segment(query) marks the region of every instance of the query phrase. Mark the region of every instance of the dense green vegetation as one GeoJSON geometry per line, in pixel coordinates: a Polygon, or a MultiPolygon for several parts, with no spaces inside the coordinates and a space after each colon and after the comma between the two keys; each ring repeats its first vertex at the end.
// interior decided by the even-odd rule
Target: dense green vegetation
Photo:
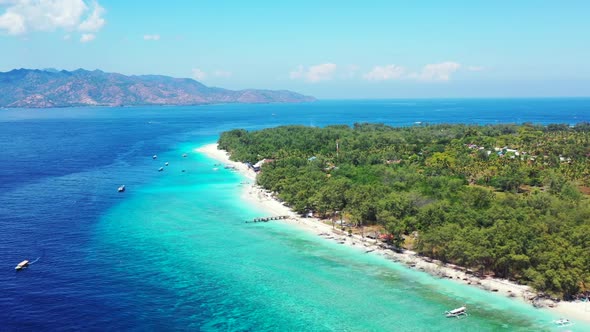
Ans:
{"type": "Polygon", "coordinates": [[[258,179],[259,184],[275,193],[299,213],[312,211],[320,217],[341,218],[359,228],[368,225],[379,225],[394,245],[411,248],[424,255],[473,269],[483,274],[492,273],[496,276],[515,279],[548,293],[566,298],[590,289],[590,202],[587,195],[590,184],[590,124],[541,126],[528,124],[476,126],[464,125],[431,125],[395,128],[380,124],[362,124],[322,127],[287,126],[251,132],[240,130],[224,131],[219,140],[220,148],[229,151],[234,160],[255,162],[264,158],[273,160],[264,164],[258,179]]]}

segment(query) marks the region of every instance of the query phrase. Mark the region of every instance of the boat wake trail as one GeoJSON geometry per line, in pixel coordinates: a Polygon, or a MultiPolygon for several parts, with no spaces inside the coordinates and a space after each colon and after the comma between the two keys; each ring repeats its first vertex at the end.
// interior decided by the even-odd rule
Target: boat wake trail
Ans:
{"type": "Polygon", "coordinates": [[[30,262],[29,261],[29,265],[33,264],[40,260],[41,258],[45,256],[45,248],[41,248],[42,250],[41,256],[37,257],[34,261],[30,262]]]}
{"type": "Polygon", "coordinates": [[[40,260],[41,257],[39,257],[34,260],[35,261],[29,262],[29,265],[33,264],[40,260]]]}

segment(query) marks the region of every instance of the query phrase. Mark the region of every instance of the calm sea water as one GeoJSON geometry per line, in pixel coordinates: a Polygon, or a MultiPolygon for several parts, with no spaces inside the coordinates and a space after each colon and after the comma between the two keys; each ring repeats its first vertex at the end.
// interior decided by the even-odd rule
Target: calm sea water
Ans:
{"type": "MultiPolygon", "coordinates": [[[[219,132],[237,127],[252,129],[288,124],[319,125],[361,122],[381,122],[396,125],[412,125],[417,122],[440,123],[574,123],[590,120],[590,99],[539,99],[483,100],[418,100],[328,101],[298,105],[222,105],[193,107],[82,108],[41,110],[0,110],[0,331],[94,330],[291,331],[506,331],[557,330],[551,323],[555,316],[515,301],[414,271],[381,258],[332,243],[279,223],[243,224],[244,219],[266,214],[240,202],[240,176],[225,169],[213,170],[215,162],[193,151],[197,147],[216,141],[219,132]],[[461,320],[443,318],[443,311],[467,304],[473,315],[461,320]],[[23,259],[39,259],[26,270],[16,273],[13,267],[23,259]],[[122,183],[128,188],[125,193],[116,193],[122,183]],[[157,171],[167,160],[171,164],[162,172],[157,171]]],[[[587,331],[590,327],[579,322],[570,329],[587,331]]]]}

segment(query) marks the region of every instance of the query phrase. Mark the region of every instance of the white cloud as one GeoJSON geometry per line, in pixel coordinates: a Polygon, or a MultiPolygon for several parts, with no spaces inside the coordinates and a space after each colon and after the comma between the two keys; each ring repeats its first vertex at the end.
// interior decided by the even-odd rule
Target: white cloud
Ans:
{"type": "Polygon", "coordinates": [[[392,64],[390,65],[380,66],[376,66],[369,72],[362,77],[367,80],[377,81],[390,80],[394,80],[403,79],[406,71],[404,67],[392,64]]]}
{"type": "MultiPolygon", "coordinates": [[[[450,81],[454,73],[463,67],[461,64],[453,61],[444,62],[424,65],[418,72],[410,72],[406,67],[394,64],[382,65],[374,66],[370,71],[363,74],[362,79],[370,81],[409,80],[428,81],[434,82],[439,81],[450,81]]],[[[332,63],[325,63],[307,67],[300,65],[289,74],[290,78],[296,80],[302,80],[313,83],[335,79],[349,79],[361,76],[357,74],[359,70],[359,66],[355,65],[339,66],[332,63]]],[[[483,67],[474,66],[464,67],[468,71],[480,71],[486,69],[483,67]]]]}
{"type": "Polygon", "coordinates": [[[160,36],[159,34],[155,34],[151,35],[147,34],[148,35],[144,35],[143,38],[145,40],[149,40],[147,41],[151,40],[156,41],[160,40],[160,36]]]}
{"type": "Polygon", "coordinates": [[[106,10],[102,7],[95,1],[93,5],[92,13],[78,26],[78,30],[86,32],[96,32],[100,30],[105,24],[105,20],[102,16],[106,10]]]}
{"type": "Polygon", "coordinates": [[[0,0],[2,4],[7,4],[4,12],[0,16],[0,30],[12,35],[21,35],[31,31],[53,31],[57,29],[62,29],[67,31],[96,32],[100,30],[104,25],[105,21],[102,17],[105,11],[96,1],[91,2],[89,6],[88,1],[80,0],[12,0],[13,1],[0,0]]]}
{"type": "Polygon", "coordinates": [[[411,78],[423,81],[448,81],[451,79],[451,75],[458,70],[461,66],[459,63],[447,61],[442,63],[434,64],[429,64],[425,65],[419,73],[414,73],[409,75],[409,78],[411,78]]]}
{"type": "Polygon", "coordinates": [[[193,69],[192,70],[192,74],[193,78],[199,81],[204,80],[207,76],[207,74],[203,71],[201,69],[195,68],[193,69]]]}
{"type": "Polygon", "coordinates": [[[232,76],[232,73],[228,71],[221,70],[217,70],[212,74],[216,77],[224,78],[228,78],[232,76]]]}
{"type": "Polygon", "coordinates": [[[322,64],[311,66],[306,69],[301,65],[295,70],[290,72],[290,79],[302,79],[313,83],[321,81],[330,80],[333,78],[334,73],[337,69],[337,65],[332,63],[326,63],[322,64]]]}
{"type": "Polygon", "coordinates": [[[84,43],[89,42],[95,39],[96,36],[93,34],[82,34],[81,39],[80,37],[80,42],[84,43]]]}
{"type": "Polygon", "coordinates": [[[481,66],[469,66],[468,65],[467,70],[473,72],[477,72],[485,70],[485,67],[481,66]]]}
{"type": "Polygon", "coordinates": [[[7,11],[7,12],[0,16],[0,30],[6,30],[7,33],[14,35],[18,35],[22,34],[26,32],[26,23],[24,17],[15,13],[7,11]]]}

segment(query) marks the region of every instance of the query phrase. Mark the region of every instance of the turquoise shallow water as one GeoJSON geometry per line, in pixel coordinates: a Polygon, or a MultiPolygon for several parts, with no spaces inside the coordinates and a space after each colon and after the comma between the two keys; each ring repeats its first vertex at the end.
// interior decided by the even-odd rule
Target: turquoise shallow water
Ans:
{"type": "Polygon", "coordinates": [[[590,326],[579,323],[563,330],[552,325],[553,315],[509,299],[410,270],[385,259],[342,246],[281,223],[245,224],[244,219],[268,214],[240,201],[240,183],[243,179],[226,169],[213,170],[214,161],[192,151],[197,147],[215,141],[221,131],[237,128],[257,129],[285,124],[326,125],[368,121],[407,126],[419,122],[505,123],[530,121],[536,123],[573,123],[590,120],[590,99],[537,99],[487,100],[420,100],[328,101],[297,105],[216,105],[197,107],[155,107],[30,110],[0,110],[0,331],[9,331],[468,331],[514,331],[565,330],[590,331],[590,326]],[[467,303],[472,315],[464,320],[444,319],[442,312],[467,303]],[[39,261],[17,274],[13,267],[25,258],[39,261]],[[171,162],[164,172],[156,171],[166,161],[171,162]],[[127,191],[121,195],[116,189],[126,183],[127,191]]]}
{"type": "Polygon", "coordinates": [[[97,225],[94,241],[96,246],[124,253],[113,266],[120,271],[121,283],[130,284],[130,278],[136,281],[134,294],[147,299],[155,294],[154,304],[171,302],[168,306],[159,308],[161,317],[174,317],[174,325],[160,322],[162,327],[181,326],[208,331],[261,330],[306,331],[496,331],[500,330],[513,331],[551,330],[555,316],[516,301],[491,294],[478,289],[435,278],[421,272],[411,270],[383,258],[327,241],[285,223],[245,224],[243,220],[266,213],[251,208],[240,200],[240,182],[244,180],[237,174],[225,169],[213,170],[215,161],[193,152],[188,158],[180,157],[183,152],[192,150],[197,146],[183,146],[160,157],[171,162],[159,179],[130,194],[127,199],[108,212],[97,225]],[[445,319],[443,311],[466,304],[472,315],[465,319],[445,319]]]}

